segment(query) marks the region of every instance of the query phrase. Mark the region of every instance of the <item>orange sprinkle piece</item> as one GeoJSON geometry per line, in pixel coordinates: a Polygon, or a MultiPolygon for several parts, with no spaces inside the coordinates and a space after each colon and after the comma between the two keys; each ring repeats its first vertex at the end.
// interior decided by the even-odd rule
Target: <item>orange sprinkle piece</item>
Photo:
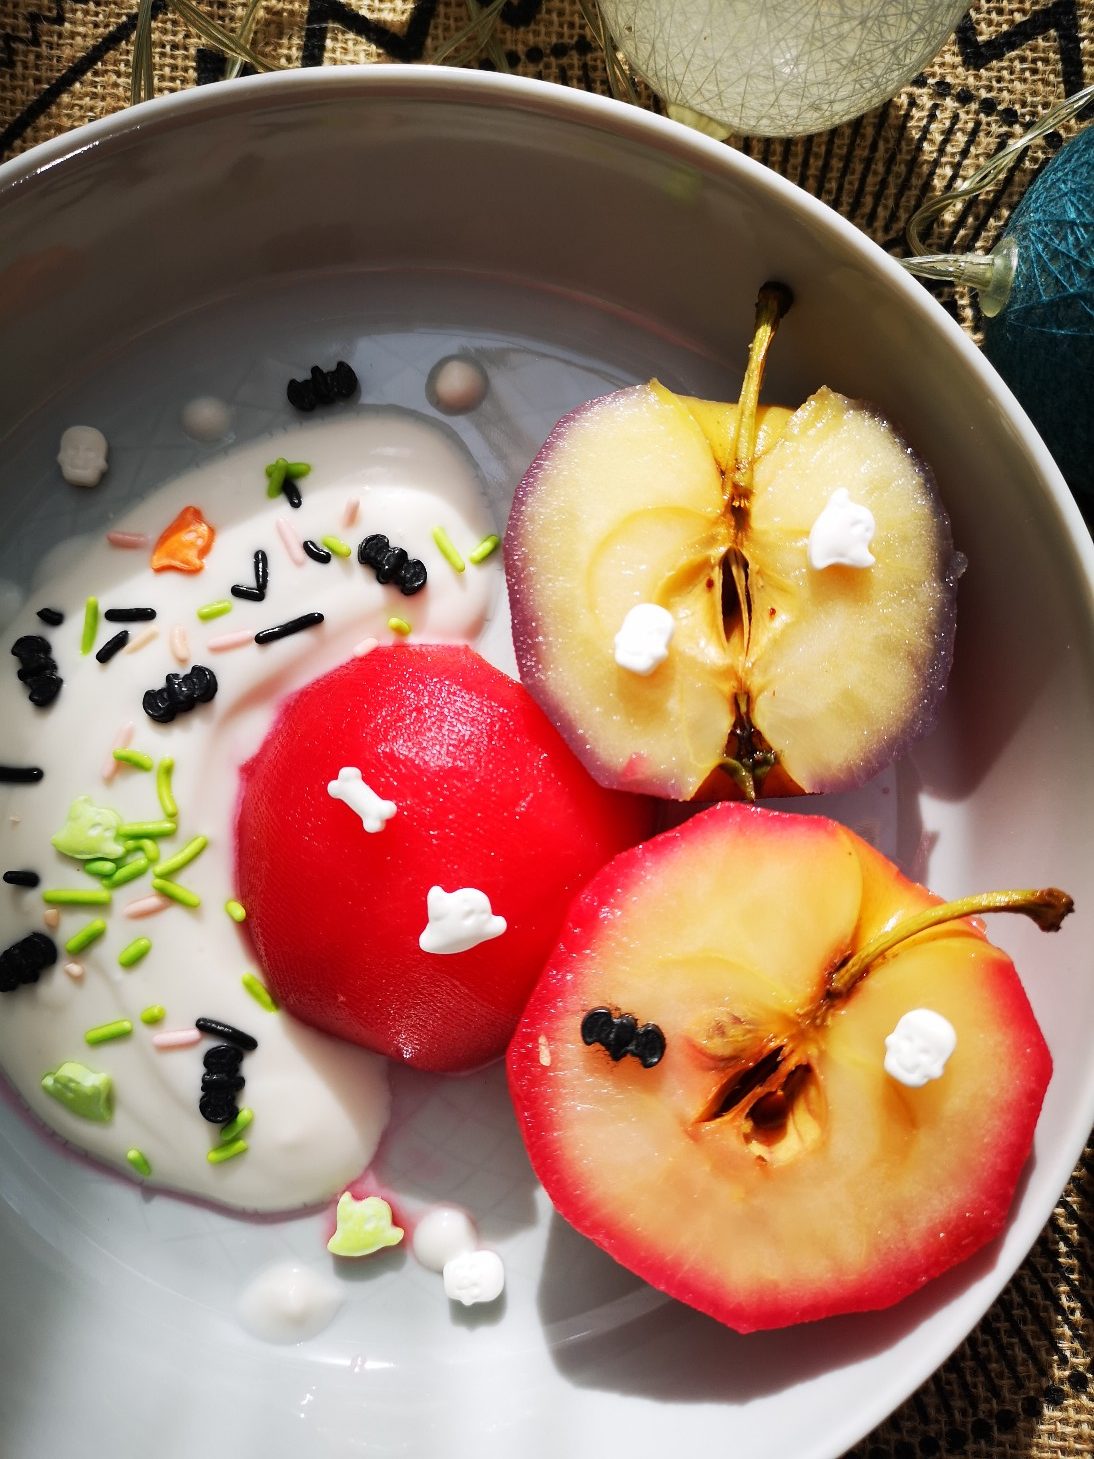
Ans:
{"type": "Polygon", "coordinates": [[[214,527],[206,520],[198,506],[185,506],[160,536],[153,549],[151,564],[154,571],[174,570],[193,574],[203,570],[204,559],[212,548],[216,535],[214,527]]]}

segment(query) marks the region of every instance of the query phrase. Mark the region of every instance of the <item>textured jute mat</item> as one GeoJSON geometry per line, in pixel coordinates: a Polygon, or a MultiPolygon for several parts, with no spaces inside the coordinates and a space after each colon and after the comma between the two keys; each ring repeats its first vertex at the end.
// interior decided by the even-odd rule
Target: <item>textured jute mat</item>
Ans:
{"type": "MultiPolygon", "coordinates": [[[[736,136],[728,142],[804,187],[896,254],[903,255],[906,221],[925,199],[942,193],[1024,130],[1053,103],[1094,81],[1094,0],[979,0],[938,58],[886,105],[830,132],[783,142],[736,136]]],[[[852,1453],[853,1459],[951,1459],[1086,1459],[1094,1453],[1094,1395],[1091,1391],[1091,1335],[1094,1318],[1094,1151],[1090,1147],[1029,1259],[972,1335],[932,1379],[852,1453]]],[[[0,0],[0,155],[9,155],[126,105],[136,0],[0,0]]],[[[260,6],[251,45],[265,59],[288,67],[371,61],[430,61],[468,21],[466,0],[268,0],[260,6]]],[[[497,31],[500,51],[478,63],[598,92],[609,90],[604,60],[575,0],[510,0],[497,31]]],[[[981,198],[941,220],[928,241],[938,253],[990,248],[1010,211],[1063,138],[1050,133],[981,198]]],[[[156,0],[154,56],[157,92],[213,83],[224,77],[224,59],[190,34],[161,0],[156,0]]],[[[937,295],[975,336],[980,322],[975,301],[941,287],[937,295]]],[[[234,30],[245,8],[241,0],[204,0],[203,10],[234,30]]],[[[639,87],[642,104],[657,107],[657,101],[639,87]]]]}

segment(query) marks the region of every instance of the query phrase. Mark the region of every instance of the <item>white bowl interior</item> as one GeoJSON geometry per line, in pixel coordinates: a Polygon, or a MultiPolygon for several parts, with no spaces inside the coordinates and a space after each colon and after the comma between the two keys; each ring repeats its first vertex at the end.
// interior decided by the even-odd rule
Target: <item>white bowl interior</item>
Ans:
{"type": "Polygon", "coordinates": [[[295,365],[340,354],[360,365],[367,399],[422,408],[429,366],[456,345],[475,348],[492,369],[492,413],[454,423],[480,461],[498,511],[553,420],[581,399],[653,373],[690,393],[735,396],[759,283],[780,277],[797,295],[773,355],[766,398],[796,403],[821,383],[876,401],[933,467],[969,569],[961,585],[955,669],[940,726],[862,802],[825,807],[854,821],[887,800],[884,846],[939,892],[1057,883],[1073,892],[1080,910],[1052,940],[1009,918],[992,933],[1014,955],[1057,1062],[1031,1166],[1004,1240],[893,1312],[744,1340],[646,1290],[551,1216],[520,1151],[499,1071],[449,1084],[399,1075],[400,1115],[390,1170],[423,1193],[478,1203],[484,1228],[506,1253],[511,1285],[501,1318],[454,1322],[410,1262],[360,1272],[341,1318],[298,1350],[267,1349],[238,1330],[231,1309],[246,1276],[277,1256],[316,1262],[316,1217],[256,1223],[140,1191],[64,1154],[10,1106],[0,1106],[2,1264],[6,1290],[1,1411],[14,1459],[70,1436],[77,1411],[93,1448],[135,1454],[155,1424],[158,1453],[189,1455],[212,1424],[251,1453],[477,1455],[591,1453],[624,1422],[635,1458],[705,1441],[753,1455],[835,1456],[888,1411],[959,1342],[1030,1246],[1071,1169],[1094,1112],[1088,1033],[1094,1013],[1086,918],[1094,887],[1094,785],[1082,770],[1094,733],[1090,543],[1061,481],[1017,405],[944,313],[847,224],[758,166],[668,123],[553,87],[475,75],[384,67],[249,81],[155,104],[46,147],[0,170],[0,340],[6,371],[0,576],[24,588],[39,555],[67,533],[102,528],[129,498],[202,458],[176,424],[183,400],[218,394],[237,405],[237,438],[257,437],[287,415],[279,390],[295,365]],[[97,494],[62,489],[53,462],[59,432],[76,418],[98,422],[114,446],[110,479],[97,494]],[[166,1387],[195,1401],[160,1421],[166,1387]]]}

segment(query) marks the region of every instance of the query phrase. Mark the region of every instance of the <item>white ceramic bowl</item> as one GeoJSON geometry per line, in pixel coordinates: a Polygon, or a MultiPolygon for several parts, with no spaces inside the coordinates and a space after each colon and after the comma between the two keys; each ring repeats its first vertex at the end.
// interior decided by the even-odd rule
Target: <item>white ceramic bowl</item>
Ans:
{"type": "Polygon", "coordinates": [[[1016,958],[1057,1062],[1032,1160],[1005,1236],[988,1251],[890,1312],[741,1339],[645,1288],[552,1217],[524,1162],[498,1073],[446,1083],[398,1076],[394,1166],[421,1191],[423,1149],[451,1178],[429,1192],[468,1203],[509,1264],[506,1307],[481,1319],[452,1318],[425,1274],[398,1258],[353,1274],[342,1314],[323,1335],[294,1349],[265,1347],[239,1328],[233,1306],[249,1275],[279,1257],[324,1267],[319,1216],[255,1223],[141,1190],[69,1156],[8,1104],[0,1106],[0,1416],[6,1459],[34,1459],[78,1437],[85,1452],[186,1457],[208,1449],[243,1455],[591,1456],[623,1443],[631,1459],[679,1451],[831,1459],[884,1417],[966,1334],[1029,1250],[1070,1174],[1094,1116],[1089,911],[1094,895],[1094,784],[1085,769],[1094,729],[1091,545],[1059,475],[1016,402],[947,315],[886,256],[824,206],[745,158],[662,120],[587,95],[511,78],[429,69],[379,67],[291,73],[169,97],[51,142],[0,169],[0,358],[5,359],[2,575],[24,586],[41,548],[72,531],[100,528],[121,502],[201,457],[176,424],[182,401],[203,392],[233,401],[238,439],[263,434],[288,408],[268,386],[278,363],[345,349],[363,368],[367,398],[423,408],[428,365],[461,339],[490,355],[493,415],[456,422],[480,460],[498,510],[553,419],[585,396],[653,372],[689,391],[732,397],[739,381],[756,286],[768,276],[789,281],[798,299],[776,347],[767,398],[797,402],[821,382],[878,402],[933,465],[970,568],[961,586],[956,663],[941,725],[889,777],[889,850],[948,896],[983,887],[1059,883],[1074,892],[1080,911],[1052,940],[1009,918],[992,930],[1016,958]],[[61,428],[94,418],[116,445],[108,493],[63,489],[52,461],[61,428]]]}

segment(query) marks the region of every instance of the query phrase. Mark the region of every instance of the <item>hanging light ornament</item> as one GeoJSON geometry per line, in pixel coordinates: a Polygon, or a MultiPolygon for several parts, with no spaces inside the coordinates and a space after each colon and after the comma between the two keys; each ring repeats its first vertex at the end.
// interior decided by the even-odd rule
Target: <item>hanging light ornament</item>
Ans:
{"type": "Polygon", "coordinates": [[[964,185],[926,204],[910,221],[907,239],[916,256],[901,263],[919,277],[948,280],[978,289],[985,322],[984,352],[1020,400],[1055,459],[1089,521],[1094,518],[1094,413],[1089,406],[1094,379],[1094,125],[1079,131],[1046,166],[1012,214],[1000,240],[989,255],[930,255],[921,240],[924,227],[956,201],[971,198],[1004,175],[1023,148],[1094,103],[1094,86],[1089,86],[1051,109],[1034,127],[970,176],[964,185]]]}

